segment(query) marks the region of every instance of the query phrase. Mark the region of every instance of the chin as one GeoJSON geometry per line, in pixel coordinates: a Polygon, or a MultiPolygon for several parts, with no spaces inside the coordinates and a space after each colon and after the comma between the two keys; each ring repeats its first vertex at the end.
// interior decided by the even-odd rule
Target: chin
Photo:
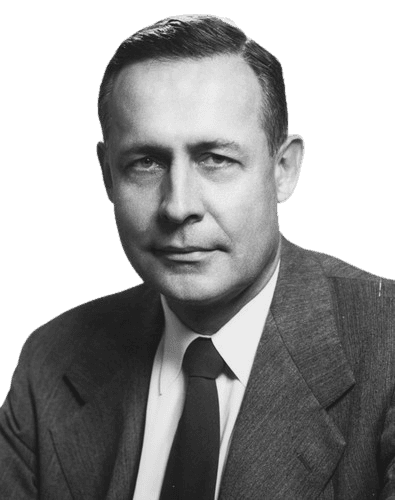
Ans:
{"type": "Polygon", "coordinates": [[[148,279],[147,281],[151,286],[162,294],[169,300],[192,305],[203,305],[211,304],[219,299],[222,294],[216,285],[215,287],[209,278],[205,277],[199,278],[195,277],[184,277],[168,278],[162,277],[162,279],[153,281],[148,279]]]}

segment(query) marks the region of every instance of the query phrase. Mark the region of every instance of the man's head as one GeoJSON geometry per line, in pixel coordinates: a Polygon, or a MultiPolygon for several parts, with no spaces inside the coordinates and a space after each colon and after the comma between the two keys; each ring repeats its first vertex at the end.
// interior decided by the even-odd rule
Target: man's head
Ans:
{"type": "MultiPolygon", "coordinates": [[[[296,184],[301,156],[301,140],[286,137],[285,97],[279,63],[264,51],[265,62],[280,79],[280,105],[272,96],[279,90],[266,84],[267,90],[264,94],[262,81],[245,57],[245,51],[228,50],[224,41],[222,50],[203,55],[164,56],[158,39],[153,46],[148,48],[150,56],[140,47],[137,58],[122,64],[112,77],[108,68],[101,89],[100,105],[105,142],[98,145],[98,153],[108,194],[113,203],[121,240],[130,262],[143,279],[166,296],[171,307],[186,322],[185,307],[217,316],[208,329],[214,330],[261,289],[269,279],[278,260],[279,234],[277,216],[277,202],[287,199],[296,184]],[[280,108],[284,111],[280,128],[275,118],[281,115],[280,108]],[[162,52],[156,57],[151,56],[153,51],[162,52]],[[268,100],[273,100],[274,112],[268,100]]],[[[168,50],[173,39],[174,51],[187,51],[190,44],[180,48],[181,40],[174,32],[187,30],[185,23],[193,24],[192,34],[200,25],[215,38],[215,23],[234,34],[233,47],[246,46],[245,37],[240,31],[220,20],[199,17],[191,20],[162,22],[147,31],[158,29],[164,34],[168,50]]]]}
{"type": "Polygon", "coordinates": [[[274,154],[287,137],[288,123],[286,97],[281,65],[277,59],[254,41],[250,39],[236,26],[215,16],[182,16],[175,18],[169,18],[141,30],[127,39],[121,44],[108,65],[102,81],[99,96],[99,116],[105,140],[109,136],[111,117],[108,105],[114,82],[122,69],[132,63],[150,60],[160,60],[165,61],[188,58],[197,60],[218,55],[238,55],[249,65],[256,75],[262,89],[262,121],[267,137],[271,154],[274,154]]]}

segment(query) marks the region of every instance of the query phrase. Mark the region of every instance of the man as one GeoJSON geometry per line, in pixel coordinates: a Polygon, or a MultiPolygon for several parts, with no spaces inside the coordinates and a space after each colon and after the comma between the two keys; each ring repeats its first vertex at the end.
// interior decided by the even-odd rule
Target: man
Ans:
{"type": "Polygon", "coordinates": [[[142,286],[83,305],[44,325],[29,338],[22,352],[9,395],[0,414],[0,490],[3,498],[106,499],[212,498],[229,499],[390,499],[395,493],[395,407],[392,397],[394,385],[395,284],[375,277],[328,256],[302,250],[288,242],[279,233],[276,205],[291,196],[297,181],[302,155],[302,139],[287,135],[287,111],[281,67],[277,60],[230,23],[206,15],[165,20],[134,35],[121,45],[106,70],[98,100],[104,140],[97,148],[108,196],[113,204],[121,241],[130,262],[145,282],[142,286]],[[198,370],[208,357],[211,363],[203,376],[198,370]]]}

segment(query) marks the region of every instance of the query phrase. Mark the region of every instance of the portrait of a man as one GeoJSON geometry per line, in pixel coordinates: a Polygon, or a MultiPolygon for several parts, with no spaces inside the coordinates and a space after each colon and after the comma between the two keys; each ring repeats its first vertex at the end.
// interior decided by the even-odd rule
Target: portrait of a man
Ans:
{"type": "Polygon", "coordinates": [[[142,285],[80,305],[38,328],[26,341],[6,400],[0,411],[0,494],[6,499],[211,500],[250,499],[391,499],[395,493],[395,284],[328,255],[303,249],[289,241],[279,230],[278,204],[287,201],[297,186],[304,150],[302,137],[288,133],[288,112],[281,62],[228,20],[208,15],[170,17],[138,31],[121,44],[107,66],[100,88],[98,111],[103,137],[96,147],[107,196],[112,204],[122,246],[129,261],[142,280],[142,285]]]}

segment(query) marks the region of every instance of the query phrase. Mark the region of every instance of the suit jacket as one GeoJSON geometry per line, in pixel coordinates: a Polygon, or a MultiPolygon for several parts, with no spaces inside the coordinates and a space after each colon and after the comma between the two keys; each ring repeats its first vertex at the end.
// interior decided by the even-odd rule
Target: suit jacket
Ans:
{"type": "MultiPolygon", "coordinates": [[[[370,275],[331,257],[303,250],[283,239],[280,272],[272,304],[261,339],[234,432],[220,490],[220,500],[242,499],[307,500],[395,498],[395,299],[395,284],[370,275]]],[[[163,316],[158,294],[143,285],[133,289],[86,304],[64,314],[40,328],[26,342],[7,398],[0,415],[0,497],[5,499],[106,500],[132,500],[140,458],[151,367],[163,327],[163,316]]],[[[246,324],[246,332],[240,332],[240,343],[249,332],[246,324]]]]}

